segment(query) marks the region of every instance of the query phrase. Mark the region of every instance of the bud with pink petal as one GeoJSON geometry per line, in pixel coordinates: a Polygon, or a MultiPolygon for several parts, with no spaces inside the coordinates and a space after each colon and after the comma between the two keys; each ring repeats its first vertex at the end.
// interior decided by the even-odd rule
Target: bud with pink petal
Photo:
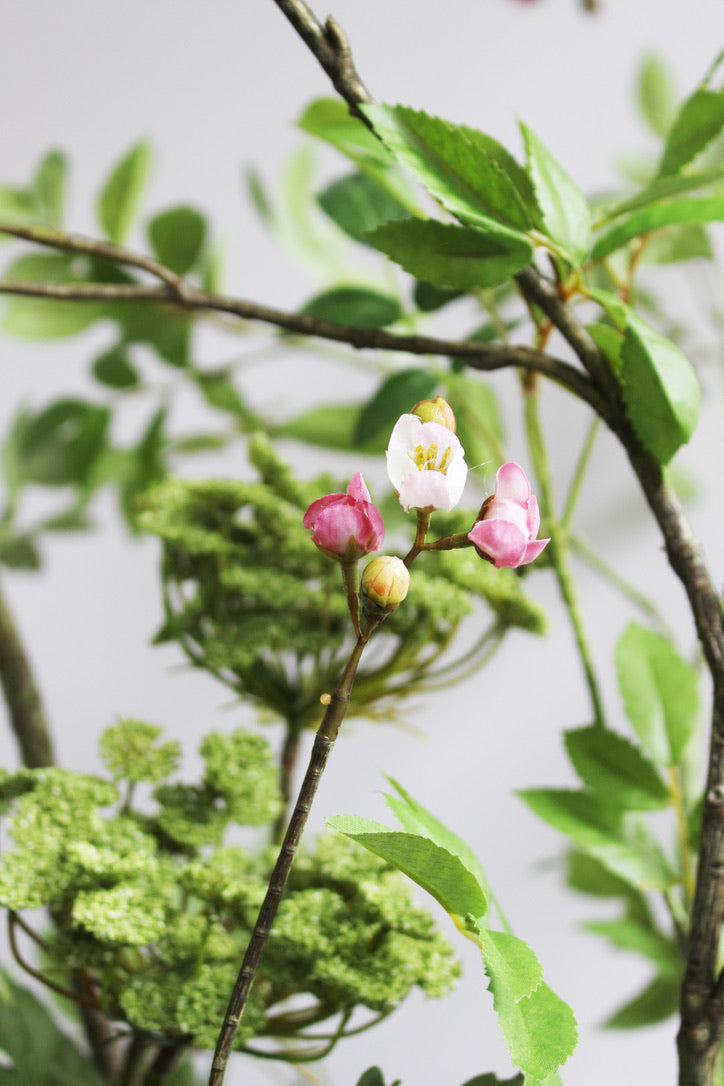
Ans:
{"type": "Polygon", "coordinates": [[[540,515],[537,500],[531,493],[531,488],[523,469],[515,462],[508,462],[500,467],[497,473],[495,491],[482,506],[479,519],[467,536],[482,557],[492,562],[496,568],[506,567],[515,568],[529,563],[538,557],[550,540],[546,539],[536,539],[540,524],[540,515]]]}
{"type": "Polygon", "coordinates": [[[451,510],[460,501],[467,476],[467,468],[461,443],[451,429],[434,421],[422,421],[417,415],[410,413],[401,416],[392,432],[387,451],[387,467],[390,480],[404,509],[432,510],[436,509],[451,510]]]}
{"type": "Polygon", "coordinates": [[[410,574],[403,561],[399,557],[381,555],[374,558],[368,563],[363,572],[361,586],[364,610],[368,613],[390,613],[406,598],[410,583],[410,574]]]}
{"type": "Polygon", "coordinates": [[[362,554],[379,549],[384,539],[384,526],[381,514],[371,501],[369,492],[361,474],[357,472],[351,479],[346,492],[329,494],[312,503],[305,514],[303,522],[305,527],[313,530],[312,540],[318,548],[331,557],[349,563],[357,560],[362,554]]]}

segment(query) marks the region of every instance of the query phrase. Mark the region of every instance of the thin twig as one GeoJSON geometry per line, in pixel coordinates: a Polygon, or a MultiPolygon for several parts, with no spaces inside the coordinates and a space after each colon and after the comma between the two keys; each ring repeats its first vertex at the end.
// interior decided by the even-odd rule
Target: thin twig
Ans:
{"type": "Polygon", "coordinates": [[[24,765],[34,769],[54,764],[53,747],[38,687],[27,655],[11,612],[0,587],[0,682],[8,709],[11,726],[20,749],[24,765]]]}

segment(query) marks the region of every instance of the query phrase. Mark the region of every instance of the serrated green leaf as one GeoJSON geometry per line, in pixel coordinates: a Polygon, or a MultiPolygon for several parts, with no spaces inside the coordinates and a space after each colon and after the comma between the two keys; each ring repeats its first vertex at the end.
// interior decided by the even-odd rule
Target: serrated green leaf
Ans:
{"type": "Polygon", "coordinates": [[[380,227],[369,235],[369,239],[375,248],[381,251],[417,278],[443,288],[466,289],[495,286],[513,276],[531,261],[534,248],[524,236],[496,230],[482,231],[442,223],[435,220],[409,219],[390,222],[380,227]]]}
{"type": "Polygon", "coordinates": [[[631,916],[625,916],[610,920],[592,921],[583,924],[585,929],[606,939],[618,948],[631,951],[654,962],[661,975],[670,976],[680,979],[684,962],[673,938],[631,916]]]}
{"type": "Polygon", "coordinates": [[[58,226],[61,221],[64,202],[67,176],[67,161],[62,152],[55,150],[45,155],[39,164],[33,180],[33,189],[42,220],[52,226],[58,226]]]}
{"type": "Polygon", "coordinates": [[[545,1080],[563,1065],[576,1048],[578,1037],[575,1019],[571,1008],[552,991],[545,983],[541,983],[532,994],[516,1002],[504,986],[491,976],[490,987],[507,1049],[515,1066],[537,1079],[545,1080]]]}
{"type": "Polygon", "coordinates": [[[112,170],[101,190],[97,204],[97,213],[99,222],[107,237],[116,244],[122,244],[133,222],[151,166],[151,148],[147,142],[141,141],[128,151],[112,170]]]}
{"type": "Polygon", "coordinates": [[[518,793],[535,814],[557,830],[570,838],[579,849],[595,857],[608,869],[637,889],[664,889],[677,883],[677,876],[671,869],[655,839],[643,824],[631,815],[625,817],[618,811],[602,802],[597,796],[585,792],[560,789],[529,789],[518,793]]]}
{"type": "Polygon", "coordinates": [[[604,1024],[609,1029],[637,1029],[664,1021],[678,1011],[680,996],[680,982],[677,978],[657,976],[641,993],[616,1011],[604,1024]]]}
{"type": "Polygon", "coordinates": [[[541,215],[540,225],[546,234],[576,263],[582,262],[588,253],[590,242],[591,216],[588,204],[580,190],[543,143],[527,126],[520,123],[528,158],[528,169],[541,215]]]}
{"type": "Polygon", "coordinates": [[[318,204],[338,227],[355,240],[370,244],[364,235],[386,221],[409,217],[409,212],[406,207],[382,186],[374,177],[360,171],[335,180],[317,196],[318,204]]]}
{"type": "Polygon", "coordinates": [[[637,78],[637,98],[642,115],[655,135],[665,137],[675,117],[676,107],[674,88],[670,71],[660,57],[651,53],[643,61],[637,78]]]}
{"type": "Polygon", "coordinates": [[[449,374],[445,379],[445,396],[453,410],[457,425],[457,435],[465,451],[467,463],[471,469],[493,461],[501,462],[506,458],[501,455],[504,436],[503,422],[497,396],[492,386],[483,380],[464,374],[449,374]]]}
{"type": "Polygon", "coordinates": [[[465,295],[465,291],[440,288],[424,281],[416,281],[413,292],[413,300],[417,308],[423,312],[431,312],[436,311],[453,301],[465,295]]]}
{"type": "Polygon", "coordinates": [[[629,901],[633,896],[637,901],[642,897],[629,883],[611,872],[595,857],[571,848],[567,853],[566,866],[566,881],[568,886],[577,891],[591,896],[607,898],[622,898],[629,901]]]}
{"type": "Polygon", "coordinates": [[[127,389],[138,385],[140,381],[138,371],[128,359],[125,351],[122,346],[116,346],[105,352],[96,359],[92,366],[92,372],[95,379],[105,386],[116,389],[127,389]]]}
{"type": "MultiPolygon", "coordinates": [[[[94,301],[59,300],[36,297],[13,296],[6,303],[0,327],[8,333],[29,339],[62,338],[78,334],[104,315],[102,303],[94,301]]],[[[70,283],[87,281],[87,267],[83,261],[79,261],[70,254],[62,253],[33,253],[19,258],[7,269],[6,276],[8,280],[22,282],[70,283]]]]}
{"type": "Polygon", "coordinates": [[[633,213],[618,223],[595,241],[590,256],[591,260],[602,259],[634,238],[671,225],[710,223],[714,221],[724,221],[724,197],[711,197],[709,198],[686,198],[651,204],[633,213]]]}
{"type": "Polygon", "coordinates": [[[669,132],[657,174],[658,178],[677,174],[702,151],[724,129],[724,93],[700,87],[682,105],[678,112],[669,132]]]}
{"type": "MultiPolygon", "coordinates": [[[[359,404],[342,403],[325,405],[311,409],[275,427],[273,432],[275,436],[293,438],[318,447],[341,450],[351,450],[356,448],[354,435],[360,411],[359,404]]],[[[380,451],[383,451],[386,445],[385,441],[380,451]]]]}
{"type": "Polygon", "coordinates": [[[601,795],[608,802],[625,810],[651,810],[665,808],[671,804],[671,797],[655,766],[628,740],[599,724],[564,732],[566,751],[576,771],[584,784],[601,795]]]}
{"type": "Polygon", "coordinates": [[[373,395],[361,408],[353,434],[353,441],[366,445],[380,436],[384,439],[388,439],[393,427],[401,415],[409,412],[421,400],[432,397],[437,384],[435,376],[428,371],[416,366],[387,376],[373,395]]]}
{"type": "Polygon", "coordinates": [[[518,185],[530,200],[530,188],[524,171],[497,141],[477,131],[404,106],[364,105],[362,109],[385,144],[422,185],[450,211],[466,223],[484,225],[498,224],[524,231],[533,226],[533,218],[518,185]]]}
{"type": "Polygon", "coordinates": [[[402,307],[396,298],[373,289],[358,287],[336,287],[321,292],[307,302],[299,311],[303,314],[337,324],[361,328],[381,328],[393,323],[403,316],[402,307]]]}
{"type": "Polygon", "coordinates": [[[81,1053],[59,1029],[44,1006],[26,989],[12,979],[7,973],[3,973],[3,986],[10,990],[10,999],[5,1001],[0,1016],[0,1047],[11,1057],[12,1067],[0,1066],[0,1086],[104,1086],[101,1078],[86,1055],[81,1053]]]}
{"type": "Polygon", "coordinates": [[[642,744],[657,764],[667,766],[677,765],[696,730],[699,707],[698,678],[695,669],[685,661],[665,637],[635,623],[631,623],[618,641],[615,653],[617,676],[627,715],[642,744]]]}
{"type": "Polygon", "coordinates": [[[526,943],[509,933],[478,929],[478,937],[487,975],[495,980],[498,987],[503,986],[511,999],[517,1003],[520,999],[530,996],[542,982],[543,970],[538,958],[526,943]]]}
{"type": "Polygon", "coordinates": [[[204,215],[194,208],[183,205],[171,208],[156,215],[150,220],[147,227],[148,237],[155,255],[161,263],[180,275],[184,275],[196,265],[200,258],[207,235],[207,223],[204,215]]]}
{"type": "Polygon", "coordinates": [[[483,917],[487,910],[487,900],[474,875],[467,870],[460,859],[428,838],[417,834],[400,832],[356,816],[335,816],[327,820],[329,825],[395,866],[434,897],[447,912],[464,919],[468,915],[477,918],[483,917]]]}

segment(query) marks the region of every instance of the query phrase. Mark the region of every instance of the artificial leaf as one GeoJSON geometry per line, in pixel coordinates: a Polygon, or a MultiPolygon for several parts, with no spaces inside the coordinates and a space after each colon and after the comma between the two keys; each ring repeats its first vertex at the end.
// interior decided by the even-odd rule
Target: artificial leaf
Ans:
{"type": "MultiPolygon", "coordinates": [[[[325,405],[313,408],[275,427],[273,432],[275,436],[293,438],[319,447],[341,450],[354,450],[357,446],[354,436],[359,416],[360,408],[358,404],[343,403],[325,405]]],[[[387,443],[386,438],[380,448],[372,451],[383,451],[387,443]]]]}
{"type": "Polygon", "coordinates": [[[594,225],[598,228],[622,215],[657,202],[690,192],[706,189],[719,182],[724,178],[724,164],[710,167],[696,172],[656,178],[634,195],[608,209],[607,213],[594,225]]]}
{"type": "Polygon", "coordinates": [[[706,198],[685,198],[653,203],[632,213],[598,238],[594,244],[590,256],[591,260],[602,259],[634,238],[671,225],[698,224],[724,220],[724,197],[717,196],[706,198]]]}
{"type": "Polygon", "coordinates": [[[358,1081],[357,1086],[385,1086],[383,1075],[379,1067],[371,1067],[364,1072],[358,1081]]]}
{"type": "Polygon", "coordinates": [[[681,224],[656,233],[648,241],[641,254],[640,261],[641,265],[660,265],[678,263],[696,259],[713,260],[714,251],[705,226],[697,224],[681,224]]]}
{"type": "Polygon", "coordinates": [[[724,93],[715,91],[702,87],[696,91],[683,103],[670,129],[658,171],[658,177],[664,177],[678,173],[702,151],[724,129],[724,93]]]}
{"type": "Polygon", "coordinates": [[[42,219],[51,226],[58,226],[61,222],[65,193],[67,170],[67,161],[62,152],[55,150],[45,155],[39,164],[34,177],[33,188],[42,219]]]}
{"type": "Polygon", "coordinates": [[[579,849],[597,858],[605,867],[637,889],[665,889],[676,883],[678,877],[671,869],[655,839],[643,824],[630,815],[626,817],[591,793],[560,789],[529,789],[519,793],[528,806],[543,820],[570,838],[579,849]]]}
{"type": "Polygon", "coordinates": [[[17,535],[8,530],[5,526],[0,526],[0,564],[12,569],[35,570],[41,568],[41,557],[33,538],[28,535],[17,535]]]}
{"type": "Polygon", "coordinates": [[[611,872],[596,857],[574,849],[569,849],[566,859],[566,881],[568,886],[577,891],[591,896],[607,898],[623,898],[629,901],[634,897],[638,902],[640,894],[627,882],[611,872]]]}
{"type": "Polygon", "coordinates": [[[123,347],[118,345],[105,352],[94,361],[92,368],[93,376],[102,384],[113,389],[128,389],[136,386],[140,383],[139,373],[129,360],[123,347]]]}
{"type": "Polygon", "coordinates": [[[680,982],[678,978],[667,976],[657,976],[639,995],[620,1008],[604,1022],[607,1028],[624,1029],[637,1029],[664,1021],[678,1011],[680,997],[680,982]]]}
{"type": "Polygon", "coordinates": [[[361,328],[382,328],[400,319],[403,315],[402,307],[397,299],[387,294],[368,288],[350,286],[331,288],[320,293],[311,299],[301,308],[300,312],[311,317],[337,324],[361,328]]]}
{"type": "Polygon", "coordinates": [[[457,425],[457,435],[465,451],[467,461],[470,469],[500,460],[502,443],[504,438],[503,422],[496,394],[491,385],[479,378],[463,373],[451,374],[445,377],[445,395],[453,410],[457,425]]]}
{"type": "Polygon", "coordinates": [[[417,367],[412,367],[386,377],[373,395],[361,408],[354,431],[354,441],[365,446],[380,435],[385,439],[389,438],[389,434],[400,416],[411,411],[412,407],[421,400],[432,397],[437,384],[435,376],[428,371],[417,367]]]}
{"type": "Polygon", "coordinates": [[[165,424],[168,411],[166,407],[162,407],[154,413],[137,444],[128,452],[120,490],[121,509],[131,530],[135,532],[138,498],[153,483],[163,478],[166,473],[166,465],[164,455],[168,440],[165,431],[165,424]]]}
{"type": "Polygon", "coordinates": [[[389,220],[408,217],[409,213],[406,207],[373,177],[362,172],[356,172],[333,182],[317,196],[317,202],[337,226],[354,239],[369,244],[368,239],[363,235],[389,220]]]}
{"type": "Polygon", "coordinates": [[[116,244],[122,244],[132,224],[149,173],[151,162],[151,150],[148,142],[142,141],[134,146],[113,169],[104,184],[98,199],[97,208],[98,219],[107,237],[116,244]]]}
{"type": "Polygon", "coordinates": [[[475,918],[483,917],[487,909],[487,900],[475,876],[465,867],[460,859],[428,838],[419,835],[392,830],[382,825],[356,816],[334,816],[327,821],[329,825],[395,866],[433,896],[446,911],[463,919],[469,915],[475,918]]]}
{"type": "Polygon", "coordinates": [[[570,759],[583,783],[603,797],[608,802],[624,810],[651,810],[668,807],[671,803],[671,797],[655,766],[629,740],[602,726],[595,724],[591,726],[565,732],[565,746],[570,759]]]}
{"type": "Polygon", "coordinates": [[[363,109],[378,135],[413,176],[449,210],[464,222],[483,225],[500,224],[524,231],[534,225],[531,213],[516,183],[530,196],[530,188],[524,171],[497,141],[475,130],[403,106],[365,105],[363,109]]]}
{"type": "Polygon", "coordinates": [[[639,71],[637,83],[637,94],[639,106],[642,114],[654,134],[660,137],[665,137],[674,119],[676,112],[675,98],[670,71],[659,56],[650,53],[644,60],[639,71]]]}
{"type": "Polygon", "coordinates": [[[155,255],[161,263],[180,275],[184,275],[192,269],[200,259],[207,233],[207,225],[205,217],[195,208],[183,205],[171,208],[156,215],[149,221],[147,229],[149,239],[155,255]]]}
{"type": "Polygon", "coordinates": [[[191,336],[193,321],[189,315],[170,305],[128,302],[123,302],[107,306],[106,312],[119,324],[122,337],[125,343],[143,343],[151,346],[162,360],[175,367],[182,368],[189,364],[191,336]]]}
{"type": "Polygon", "coordinates": [[[583,262],[590,245],[591,216],[588,204],[579,189],[543,143],[527,126],[521,124],[528,160],[528,169],[533,185],[541,216],[540,225],[547,235],[576,263],[583,262]]]}
{"type": "Polygon", "coordinates": [[[665,935],[652,925],[628,915],[617,919],[586,922],[583,926],[588,930],[605,938],[618,948],[631,951],[654,962],[662,975],[680,978],[684,962],[673,938],[665,935]]]}
{"type": "Polygon", "coordinates": [[[230,369],[223,367],[219,369],[194,372],[193,379],[207,403],[211,406],[228,413],[244,423],[252,422],[253,416],[232,380],[230,369]]]}
{"type": "Polygon", "coordinates": [[[695,669],[682,658],[667,638],[635,623],[631,623],[618,641],[615,656],[618,681],[628,716],[643,745],[657,764],[670,767],[679,763],[685,749],[696,730],[698,714],[698,679],[695,669]]]}
{"type": "MultiPolygon", "coordinates": [[[[102,303],[95,301],[61,300],[38,297],[12,296],[6,303],[1,324],[2,329],[8,333],[29,339],[61,338],[78,334],[103,315],[102,303]]],[[[32,253],[19,258],[11,264],[6,273],[7,279],[13,281],[39,283],[70,283],[87,281],[88,266],[83,260],[66,253],[32,253]]]]}
{"type": "Polygon", "coordinates": [[[533,254],[532,245],[524,236],[496,229],[478,230],[442,223],[436,220],[408,219],[387,223],[371,233],[369,239],[373,245],[417,278],[425,280],[439,287],[454,289],[469,289],[494,286],[513,276],[531,261],[533,254]]]}
{"type": "Polygon", "coordinates": [[[60,399],[34,415],[26,413],[18,417],[14,431],[18,459],[23,481],[50,486],[62,486],[72,484],[84,485],[89,483],[97,461],[107,446],[107,433],[111,415],[108,408],[75,399],[60,399]]]}
{"type": "Polygon", "coordinates": [[[526,1086],[530,1084],[530,1080],[524,1080],[524,1075],[518,1075],[511,1079],[505,1080],[501,1080],[493,1072],[476,1076],[472,1079],[466,1081],[462,1086],[526,1086]]]}
{"type": "Polygon", "coordinates": [[[495,979],[499,986],[504,986],[510,998],[516,1002],[534,992],[542,982],[543,970],[538,958],[526,943],[509,933],[479,929],[477,934],[487,974],[495,979]]]}
{"type": "Polygon", "coordinates": [[[453,301],[465,295],[465,291],[440,288],[424,281],[416,281],[413,292],[413,300],[418,309],[424,312],[431,312],[436,311],[453,301]]]}
{"type": "Polygon", "coordinates": [[[576,1022],[571,1008],[543,982],[530,995],[516,1001],[494,973],[490,980],[490,987],[507,1049],[515,1066],[536,1079],[545,1080],[555,1073],[574,1051],[578,1040],[576,1022]]]}

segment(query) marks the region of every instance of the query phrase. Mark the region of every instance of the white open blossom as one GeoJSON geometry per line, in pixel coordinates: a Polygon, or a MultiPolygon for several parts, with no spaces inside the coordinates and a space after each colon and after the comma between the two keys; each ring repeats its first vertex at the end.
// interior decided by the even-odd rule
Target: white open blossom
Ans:
{"type": "Polygon", "coordinates": [[[467,472],[462,445],[452,430],[436,422],[423,422],[415,414],[403,414],[393,428],[386,455],[388,475],[404,509],[440,509],[448,511],[458,503],[464,488],[467,472]]]}

